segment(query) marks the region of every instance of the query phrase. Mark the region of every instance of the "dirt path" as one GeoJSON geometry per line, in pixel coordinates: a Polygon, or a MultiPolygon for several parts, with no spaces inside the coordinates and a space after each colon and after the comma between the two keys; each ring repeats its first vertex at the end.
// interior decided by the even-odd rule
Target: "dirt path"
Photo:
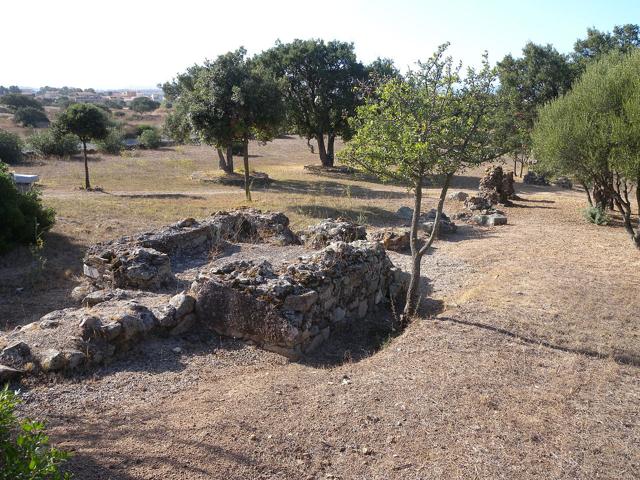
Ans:
{"type": "MultiPolygon", "coordinates": [[[[435,252],[425,259],[424,272],[431,282],[427,307],[444,309],[438,317],[418,319],[398,337],[388,340],[379,352],[354,352],[355,362],[330,351],[308,363],[290,363],[276,355],[231,340],[191,338],[150,341],[133,356],[86,377],[52,380],[50,384],[33,386],[26,394],[25,413],[48,419],[54,441],[75,454],[70,466],[80,479],[190,479],[305,478],[314,479],[541,478],[637,478],[640,473],[640,378],[637,367],[550,348],[472,324],[484,324],[562,345],[593,348],[603,352],[640,352],[636,314],[640,300],[627,289],[638,270],[637,256],[615,271],[597,258],[626,250],[624,235],[616,228],[593,231],[577,217],[578,195],[535,194],[508,211],[511,226],[498,229],[465,229],[449,242],[438,242],[435,252]],[[609,295],[605,303],[580,294],[586,281],[606,282],[609,295]],[[590,243],[590,255],[578,254],[590,243]]],[[[392,255],[398,265],[406,264],[407,257],[392,255]]],[[[364,343],[352,345],[354,350],[370,348],[364,343]]]]}

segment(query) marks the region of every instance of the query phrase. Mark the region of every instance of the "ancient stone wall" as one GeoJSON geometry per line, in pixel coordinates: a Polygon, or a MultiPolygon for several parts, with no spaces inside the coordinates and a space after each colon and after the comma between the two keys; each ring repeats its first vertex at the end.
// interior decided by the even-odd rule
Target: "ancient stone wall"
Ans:
{"type": "Polygon", "coordinates": [[[336,242],[316,253],[274,269],[268,262],[228,265],[223,269],[203,273],[193,288],[196,304],[196,314],[200,324],[209,326],[221,334],[253,340],[267,348],[291,357],[296,357],[312,351],[328,338],[332,329],[349,322],[361,320],[381,303],[386,303],[399,292],[399,271],[393,266],[381,244],[376,242],[357,241],[350,243],[336,242]]]}
{"type": "MultiPolygon", "coordinates": [[[[222,212],[202,221],[191,219],[151,232],[97,245],[89,249],[84,261],[89,284],[85,286],[81,307],[55,311],[0,338],[0,381],[24,372],[61,371],[101,363],[119,352],[127,350],[149,334],[180,335],[195,328],[253,341],[266,348],[294,358],[313,351],[340,325],[361,320],[383,304],[388,304],[401,290],[400,272],[391,263],[381,243],[358,240],[350,243],[338,241],[294,261],[281,262],[275,267],[267,261],[237,261],[216,263],[207,254],[219,242],[268,242],[280,245],[299,243],[298,237],[288,228],[288,218],[280,213],[266,214],[248,209],[229,213],[222,212]],[[196,280],[181,293],[175,294],[176,278],[171,265],[184,258],[199,258],[196,280]]],[[[308,230],[322,233],[323,242],[334,236],[364,236],[362,228],[338,222],[329,229],[325,221],[322,226],[308,230]]]]}

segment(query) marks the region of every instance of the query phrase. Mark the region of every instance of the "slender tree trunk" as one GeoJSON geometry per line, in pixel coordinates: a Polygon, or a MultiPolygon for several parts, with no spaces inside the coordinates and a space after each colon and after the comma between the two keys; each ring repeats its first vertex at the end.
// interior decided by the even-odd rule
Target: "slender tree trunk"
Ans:
{"type": "Polygon", "coordinates": [[[513,164],[513,168],[515,174],[517,171],[517,163],[518,163],[517,159],[517,155],[515,156],[514,157],[513,164]]]}
{"type": "Polygon", "coordinates": [[[223,152],[221,148],[217,147],[217,151],[219,159],[219,168],[229,174],[228,169],[228,165],[223,152]]]}
{"type": "Polygon", "coordinates": [[[522,178],[523,176],[524,164],[524,160],[521,160],[520,165],[520,172],[519,177],[522,178]]]}
{"type": "Polygon", "coordinates": [[[325,147],[324,136],[323,134],[317,134],[316,138],[318,145],[319,154],[322,166],[325,167],[329,167],[333,166],[333,162],[328,160],[327,152],[325,147]]]}
{"type": "Polygon", "coordinates": [[[243,160],[244,170],[245,190],[246,200],[250,202],[252,201],[251,197],[250,186],[249,160],[248,149],[249,140],[248,142],[248,136],[243,137],[243,160]]]}
{"type": "Polygon", "coordinates": [[[227,173],[231,174],[234,173],[233,149],[233,148],[232,144],[231,144],[227,146],[227,153],[226,157],[227,163],[227,169],[228,167],[227,173]]]}
{"type": "Polygon", "coordinates": [[[438,234],[442,212],[447,193],[453,173],[450,173],[445,177],[445,181],[440,193],[435,216],[433,228],[427,241],[420,247],[418,240],[419,221],[422,198],[422,186],[424,179],[424,174],[417,179],[415,187],[414,208],[411,225],[410,239],[410,243],[412,258],[412,268],[410,280],[407,292],[406,301],[402,319],[403,323],[407,323],[415,314],[418,306],[418,298],[422,258],[431,246],[438,234]]]}
{"type": "Polygon", "coordinates": [[[585,191],[587,198],[589,206],[593,207],[593,203],[589,188],[587,187],[586,183],[582,182],[581,183],[585,191]]]}
{"type": "Polygon", "coordinates": [[[333,167],[334,165],[334,155],[335,135],[333,134],[329,134],[328,136],[327,147],[327,162],[330,162],[330,166],[333,167]]]}
{"type": "Polygon", "coordinates": [[[86,140],[82,140],[83,146],[84,162],[85,174],[85,188],[87,191],[91,189],[89,174],[88,164],[87,153],[86,140]]]}

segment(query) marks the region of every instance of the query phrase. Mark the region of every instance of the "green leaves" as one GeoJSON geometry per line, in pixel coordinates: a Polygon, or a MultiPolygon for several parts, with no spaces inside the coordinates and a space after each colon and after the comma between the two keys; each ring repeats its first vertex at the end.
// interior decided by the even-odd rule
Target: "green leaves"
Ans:
{"type": "Polygon", "coordinates": [[[496,74],[485,59],[480,70],[469,69],[463,79],[460,74],[461,66],[445,55],[448,43],[440,47],[428,61],[418,64],[418,68],[409,72],[403,77],[392,78],[380,86],[367,97],[350,124],[356,133],[339,156],[345,163],[367,170],[384,178],[401,180],[409,185],[414,185],[427,175],[448,174],[495,157],[501,153],[501,147],[492,138],[497,125],[499,101],[493,92],[496,74]]]}
{"type": "Polygon", "coordinates": [[[53,127],[57,132],[64,133],[71,133],[77,135],[82,141],[97,140],[105,138],[108,134],[109,121],[103,110],[91,104],[85,103],[78,103],[70,106],[57,117],[53,127]]]}
{"type": "Polygon", "coordinates": [[[14,411],[19,402],[18,397],[6,386],[0,393],[0,480],[66,480],[71,479],[71,474],[60,472],[60,466],[69,458],[69,454],[49,446],[49,438],[45,433],[45,423],[33,421],[28,419],[21,421],[15,417],[14,411]]]}

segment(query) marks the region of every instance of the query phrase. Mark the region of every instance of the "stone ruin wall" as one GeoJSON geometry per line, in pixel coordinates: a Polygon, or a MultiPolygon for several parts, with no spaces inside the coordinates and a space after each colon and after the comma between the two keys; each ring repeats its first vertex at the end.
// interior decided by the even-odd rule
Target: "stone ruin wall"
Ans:
{"type": "Polygon", "coordinates": [[[220,266],[208,261],[208,252],[222,242],[269,242],[280,246],[300,243],[300,238],[289,229],[287,216],[246,209],[229,213],[221,212],[199,222],[192,218],[152,232],[97,245],[89,249],[84,261],[84,268],[92,290],[83,295],[82,307],[55,311],[0,338],[0,380],[27,372],[65,371],[102,363],[119,352],[128,350],[148,335],[180,335],[195,329],[215,331],[220,334],[252,341],[265,348],[296,359],[314,350],[340,326],[360,320],[399,294],[402,287],[399,270],[394,267],[380,243],[356,239],[367,235],[365,231],[345,221],[326,221],[302,233],[302,241],[321,250],[274,267],[267,261],[242,261],[220,266]],[[195,281],[181,293],[173,294],[180,285],[172,266],[197,257],[202,260],[195,281]]]}

